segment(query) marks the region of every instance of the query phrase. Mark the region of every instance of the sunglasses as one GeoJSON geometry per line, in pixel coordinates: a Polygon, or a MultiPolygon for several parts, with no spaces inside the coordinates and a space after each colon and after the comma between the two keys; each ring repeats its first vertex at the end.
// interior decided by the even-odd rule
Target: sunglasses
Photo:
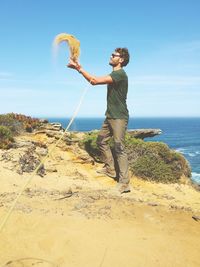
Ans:
{"type": "Polygon", "coordinates": [[[112,54],[111,56],[114,58],[117,57],[121,57],[121,55],[112,54]]]}

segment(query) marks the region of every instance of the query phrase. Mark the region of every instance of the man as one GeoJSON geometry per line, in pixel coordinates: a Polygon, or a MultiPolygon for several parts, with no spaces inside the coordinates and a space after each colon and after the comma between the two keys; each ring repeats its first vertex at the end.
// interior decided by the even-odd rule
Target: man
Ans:
{"type": "Polygon", "coordinates": [[[97,143],[103,157],[104,164],[104,168],[96,172],[112,177],[118,177],[118,188],[120,193],[125,193],[130,192],[129,182],[128,165],[128,161],[127,156],[124,145],[125,134],[127,127],[129,116],[126,101],[128,89],[128,78],[123,68],[125,66],[129,63],[129,53],[127,48],[116,48],[112,54],[110,58],[109,64],[112,66],[113,70],[110,75],[105,76],[101,77],[96,77],[90,74],[84,70],[80,64],[72,60],[71,60],[67,67],[75,69],[81,73],[85,79],[93,85],[107,84],[107,109],[105,114],[106,118],[103,124],[97,139],[97,143]],[[112,135],[114,140],[114,148],[117,162],[117,166],[115,166],[113,157],[108,142],[112,135]]]}

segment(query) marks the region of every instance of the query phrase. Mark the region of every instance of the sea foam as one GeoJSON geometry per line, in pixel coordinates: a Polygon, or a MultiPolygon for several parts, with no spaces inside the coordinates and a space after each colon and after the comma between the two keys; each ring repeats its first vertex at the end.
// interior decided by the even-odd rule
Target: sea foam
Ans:
{"type": "Polygon", "coordinates": [[[192,180],[197,183],[200,184],[200,173],[192,172],[192,180]]]}

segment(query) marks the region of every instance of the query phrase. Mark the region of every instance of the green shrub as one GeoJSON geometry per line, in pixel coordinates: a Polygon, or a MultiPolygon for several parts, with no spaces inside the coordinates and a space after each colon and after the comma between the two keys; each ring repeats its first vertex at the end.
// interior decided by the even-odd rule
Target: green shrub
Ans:
{"type": "Polygon", "coordinates": [[[40,121],[37,119],[32,118],[28,116],[23,115],[21,114],[10,113],[6,114],[0,114],[0,125],[1,129],[0,136],[0,148],[4,148],[6,149],[10,147],[14,141],[13,136],[15,136],[25,131],[27,132],[31,132],[40,125],[40,121]]]}
{"type": "Polygon", "coordinates": [[[11,131],[8,127],[4,126],[0,126],[0,148],[5,149],[6,149],[10,148],[12,144],[14,141],[13,136],[11,131]]]}
{"type": "MultiPolygon", "coordinates": [[[[133,174],[147,180],[166,183],[175,183],[179,181],[182,175],[187,177],[191,177],[191,170],[189,164],[182,154],[170,149],[165,143],[159,142],[146,142],[140,139],[133,138],[128,132],[125,137],[125,143],[130,169],[133,174]]],[[[98,134],[97,131],[86,134],[86,138],[82,141],[82,145],[91,156],[96,160],[100,161],[100,152],[98,148],[96,142],[98,134]]],[[[113,146],[113,142],[111,138],[110,145],[112,150],[113,146]]]]}
{"type": "Polygon", "coordinates": [[[79,142],[79,145],[87,151],[89,155],[93,157],[97,162],[101,162],[101,154],[99,150],[96,142],[97,140],[98,133],[97,131],[93,131],[86,134],[84,139],[79,142]]]}
{"type": "Polygon", "coordinates": [[[143,156],[139,158],[136,162],[132,163],[130,167],[132,169],[131,170],[135,175],[147,180],[152,180],[156,181],[159,180],[159,182],[167,183],[168,182],[173,182],[175,177],[174,176],[172,169],[171,169],[169,164],[167,164],[161,160],[157,159],[156,157],[152,155],[153,156],[143,156]]]}
{"type": "Polygon", "coordinates": [[[23,130],[23,126],[22,122],[19,121],[15,119],[14,114],[12,113],[8,113],[10,114],[1,114],[0,117],[0,124],[1,126],[5,126],[11,130],[11,131],[14,135],[18,134],[23,130]]]}
{"type": "Polygon", "coordinates": [[[0,125],[8,127],[12,132],[15,136],[16,135],[24,131],[31,132],[40,125],[40,123],[39,119],[31,118],[30,116],[26,116],[22,114],[9,113],[7,114],[1,114],[0,117],[0,125]]]}

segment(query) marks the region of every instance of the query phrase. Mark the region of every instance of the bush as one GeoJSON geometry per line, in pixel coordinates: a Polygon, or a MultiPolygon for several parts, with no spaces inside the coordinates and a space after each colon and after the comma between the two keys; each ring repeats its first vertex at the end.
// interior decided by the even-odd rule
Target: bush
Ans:
{"type": "Polygon", "coordinates": [[[32,132],[35,129],[41,125],[40,120],[35,118],[31,118],[30,116],[26,116],[22,114],[16,114],[12,113],[13,116],[15,120],[16,120],[21,123],[22,123],[23,127],[24,130],[28,132],[32,132]]]}
{"type": "Polygon", "coordinates": [[[32,118],[29,116],[21,115],[23,114],[7,113],[9,114],[0,115],[0,125],[8,127],[12,132],[15,136],[16,135],[24,131],[31,132],[40,125],[40,123],[39,119],[32,118]]]}
{"type": "Polygon", "coordinates": [[[94,131],[86,134],[84,139],[79,142],[79,145],[87,151],[90,156],[94,158],[97,162],[101,162],[101,154],[98,148],[96,141],[97,141],[98,131],[94,131]]]}
{"type": "MultiPolygon", "coordinates": [[[[133,138],[130,134],[127,133],[125,139],[125,143],[130,169],[133,174],[142,178],[146,180],[150,180],[158,182],[169,183],[175,183],[180,181],[182,175],[187,177],[191,177],[191,170],[189,164],[182,154],[170,149],[165,143],[159,142],[146,142],[140,139],[133,138]]],[[[82,145],[86,150],[95,160],[100,161],[100,152],[96,144],[98,132],[92,132],[87,134],[85,138],[82,142],[82,145]]],[[[111,139],[110,144],[112,152],[113,150],[113,143],[111,139]]]]}
{"type": "Polygon", "coordinates": [[[173,172],[169,165],[165,164],[162,160],[160,160],[153,156],[142,156],[135,162],[131,164],[131,169],[132,171],[135,175],[147,180],[155,180],[159,179],[159,181],[166,182],[173,182],[174,178],[173,172]]]}
{"type": "Polygon", "coordinates": [[[40,125],[40,121],[37,119],[32,118],[28,116],[26,116],[21,114],[10,113],[6,114],[1,114],[0,117],[0,125],[1,129],[0,136],[0,148],[2,148],[6,149],[11,147],[14,141],[13,137],[25,131],[27,132],[31,132],[40,125]]]}
{"type": "Polygon", "coordinates": [[[182,175],[187,177],[191,177],[191,170],[189,164],[182,154],[170,149],[167,145],[161,142],[145,142],[141,140],[136,139],[126,144],[128,156],[132,173],[145,179],[167,183],[167,182],[171,183],[175,183],[180,180],[182,175]]]}
{"type": "Polygon", "coordinates": [[[4,126],[0,126],[0,148],[5,149],[7,149],[11,147],[14,140],[13,137],[11,130],[8,127],[4,126]]]}
{"type": "Polygon", "coordinates": [[[9,114],[0,115],[0,124],[1,126],[5,126],[10,129],[10,130],[14,135],[18,134],[23,130],[23,126],[22,122],[19,121],[15,118],[13,113],[9,113],[9,114]]]}

